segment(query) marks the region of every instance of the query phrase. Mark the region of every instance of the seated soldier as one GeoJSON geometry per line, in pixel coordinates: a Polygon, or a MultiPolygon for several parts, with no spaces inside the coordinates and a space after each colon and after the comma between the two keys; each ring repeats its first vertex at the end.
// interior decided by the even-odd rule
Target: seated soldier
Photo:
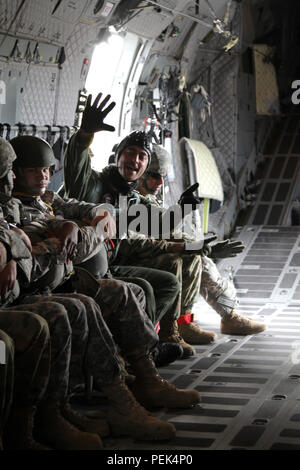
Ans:
{"type": "MultiPolygon", "coordinates": [[[[186,341],[192,344],[204,344],[213,340],[215,333],[204,331],[195,324],[192,308],[200,293],[204,298],[221,317],[221,333],[233,335],[250,335],[265,331],[266,325],[251,320],[237,313],[235,308],[237,304],[236,291],[228,280],[222,277],[212,259],[231,257],[240,253],[244,249],[240,242],[226,243],[222,242],[212,247],[213,252],[209,257],[204,254],[197,255],[185,253],[181,255],[183,263],[181,276],[182,282],[182,292],[181,315],[178,321],[179,332],[186,341]]],[[[167,151],[156,144],[153,149],[151,160],[151,164],[139,181],[138,189],[141,194],[155,204],[161,207],[163,203],[159,196],[169,169],[171,157],[167,151]]],[[[171,265],[172,254],[161,254],[154,258],[152,253],[148,249],[148,256],[157,268],[166,269],[171,265]]],[[[191,242],[191,237],[181,233],[180,238],[191,242]]],[[[182,249],[182,244],[178,243],[178,250],[182,249]]],[[[121,261],[126,264],[127,260],[121,261]]]]}
{"type": "MultiPolygon", "coordinates": [[[[89,370],[112,404],[112,409],[109,415],[109,422],[114,434],[126,434],[141,439],[168,439],[174,435],[174,427],[168,423],[149,417],[145,411],[135,400],[125,385],[123,375],[120,371],[120,366],[112,338],[102,318],[97,301],[103,309],[103,314],[123,355],[129,362],[136,377],[133,387],[133,391],[146,406],[186,407],[199,402],[199,393],[193,390],[179,390],[162,380],[155,368],[150,356],[150,352],[157,343],[158,338],[150,321],[129,286],[123,282],[109,279],[96,280],[84,270],[79,269],[71,279],[75,286],[77,291],[93,295],[96,302],[83,296],[79,297],[85,306],[90,305],[89,311],[86,307],[87,322],[92,339],[91,343],[94,344],[93,338],[98,334],[99,340],[90,351],[90,359],[84,361],[89,370]]],[[[2,179],[4,180],[7,172],[12,171],[7,163],[8,159],[3,159],[8,167],[2,179]]],[[[140,296],[144,306],[145,300],[140,288],[140,296]]],[[[15,157],[14,153],[10,153],[11,163],[15,157]]],[[[9,144],[5,143],[7,149],[13,150],[9,144]]],[[[13,204],[15,198],[10,198],[9,203],[13,204]]],[[[1,166],[1,156],[5,153],[0,151],[0,168],[1,166]]],[[[74,294],[64,294],[65,298],[74,294]]],[[[15,214],[16,219],[21,214],[15,214]]]]}

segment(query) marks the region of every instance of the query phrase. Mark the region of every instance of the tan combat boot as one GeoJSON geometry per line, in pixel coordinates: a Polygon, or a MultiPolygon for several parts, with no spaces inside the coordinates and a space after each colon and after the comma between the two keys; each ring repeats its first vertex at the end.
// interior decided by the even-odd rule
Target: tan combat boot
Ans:
{"type": "Polygon", "coordinates": [[[172,424],[150,415],[136,400],[125,384],[124,378],[119,375],[111,385],[102,387],[103,391],[110,401],[112,406],[108,413],[108,419],[113,435],[118,436],[124,435],[132,437],[139,440],[151,441],[158,440],[168,440],[174,437],[176,433],[176,429],[172,424]]]}
{"type": "Polygon", "coordinates": [[[266,329],[266,325],[262,323],[256,322],[250,319],[239,314],[238,315],[234,309],[228,316],[222,317],[221,322],[221,333],[231,335],[240,335],[240,336],[256,334],[261,332],[266,329]]]}
{"type": "Polygon", "coordinates": [[[38,436],[41,441],[46,443],[55,449],[62,450],[99,450],[103,448],[102,442],[100,438],[97,434],[82,432],[66,420],[62,415],[60,409],[61,406],[59,402],[51,401],[42,401],[38,408],[35,423],[35,435],[38,436]]]}
{"type": "Polygon", "coordinates": [[[143,358],[131,363],[132,368],[136,376],[136,380],[130,387],[137,400],[146,408],[160,407],[177,408],[186,408],[197,404],[202,400],[199,392],[195,390],[189,390],[179,389],[162,378],[155,367],[154,363],[150,356],[147,356],[143,358]]]}
{"type": "Polygon", "coordinates": [[[207,344],[211,343],[211,342],[215,341],[216,335],[214,332],[201,329],[195,322],[190,322],[192,323],[178,324],[179,333],[184,340],[190,344],[196,345],[207,344]]]}
{"type": "Polygon", "coordinates": [[[34,417],[36,413],[36,406],[25,406],[21,407],[17,406],[13,406],[8,422],[4,430],[3,439],[5,450],[51,450],[51,448],[43,445],[36,441],[33,437],[33,429],[34,417]]]}
{"type": "Polygon", "coordinates": [[[68,422],[72,424],[80,430],[89,433],[93,433],[97,434],[101,437],[105,437],[109,436],[110,432],[109,426],[106,420],[102,419],[98,417],[92,417],[90,418],[78,412],[72,408],[68,402],[67,402],[62,405],[61,410],[62,415],[68,422]]]}
{"type": "Polygon", "coordinates": [[[190,344],[186,343],[182,337],[181,337],[178,329],[178,325],[176,320],[167,318],[163,318],[160,322],[160,326],[159,337],[161,343],[176,343],[180,345],[183,349],[183,354],[182,359],[195,355],[196,351],[190,344]]]}

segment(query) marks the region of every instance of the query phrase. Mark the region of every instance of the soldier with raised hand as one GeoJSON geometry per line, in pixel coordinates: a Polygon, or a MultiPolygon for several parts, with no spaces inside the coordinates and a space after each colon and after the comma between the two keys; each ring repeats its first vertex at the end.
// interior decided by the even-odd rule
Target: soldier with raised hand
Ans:
{"type": "MultiPolygon", "coordinates": [[[[25,231],[33,241],[41,240],[42,228],[46,231],[51,230],[55,236],[59,238],[61,245],[76,266],[84,259],[84,253],[89,263],[93,253],[101,248],[101,240],[91,233],[93,227],[81,226],[88,219],[93,226],[98,217],[99,210],[107,205],[82,202],[72,199],[65,199],[46,189],[50,179],[50,168],[54,161],[54,156],[51,148],[48,143],[36,137],[28,136],[19,136],[10,141],[17,155],[17,160],[13,163],[16,176],[13,195],[21,202],[21,222],[25,231]],[[82,255],[80,256],[79,245],[75,243],[79,240],[81,234],[82,255]],[[76,252],[69,251],[69,247],[76,247],[76,252]],[[75,221],[81,224],[79,231],[75,221]],[[34,225],[28,224],[28,221],[35,221],[34,225]],[[95,245],[95,251],[90,252],[95,245]],[[91,239],[86,241],[88,235],[91,239]]],[[[146,311],[152,318],[154,325],[166,315],[177,316],[178,306],[180,301],[178,281],[174,275],[162,271],[139,268],[139,272],[128,275],[128,270],[115,272],[117,278],[122,278],[134,283],[137,278],[142,278],[143,285],[149,281],[151,285],[146,284],[151,294],[153,289],[156,299],[152,302],[153,294],[146,311]]],[[[112,226],[110,214],[107,210],[105,217],[108,221],[108,231],[103,235],[108,239],[113,237],[111,228],[112,226]]],[[[182,356],[182,349],[179,344],[175,349],[172,344],[172,359],[182,356]]],[[[105,249],[100,261],[100,272],[104,263],[107,262],[105,249]]],[[[140,288],[134,285],[130,285],[136,295],[140,296],[140,288]]],[[[65,268],[70,269],[70,263],[65,268]]],[[[105,268],[102,274],[106,274],[105,268]]],[[[160,360],[160,354],[156,360],[160,360]]],[[[161,351],[160,344],[158,350],[161,351]]]]}
{"type": "MultiPolygon", "coordinates": [[[[177,205],[167,210],[154,206],[146,198],[142,198],[136,190],[138,179],[142,176],[149,166],[151,161],[151,146],[147,134],[142,131],[133,131],[123,139],[115,149],[115,165],[108,165],[100,173],[92,169],[90,159],[89,148],[95,132],[104,131],[114,131],[113,127],[105,124],[104,120],[115,104],[113,102],[108,105],[110,98],[109,94],[101,103],[101,92],[92,104],[91,96],[89,96],[84,112],[80,129],[76,134],[72,136],[68,145],[64,161],[65,175],[65,194],[69,197],[75,197],[83,201],[98,203],[108,203],[114,206],[117,218],[122,216],[122,210],[119,206],[119,196],[126,196],[128,208],[135,204],[142,204],[146,207],[148,216],[148,224],[150,228],[154,210],[160,228],[164,227],[164,221],[170,221],[170,215],[175,209],[181,219],[187,213],[186,206],[191,210],[195,210],[199,201],[191,192],[182,195],[177,205]]],[[[135,265],[133,258],[126,266],[117,264],[118,251],[123,232],[117,234],[109,260],[111,273],[116,277],[128,278],[139,277],[150,282],[154,292],[156,303],[157,318],[160,322],[160,339],[166,344],[169,337],[171,342],[180,345],[183,350],[183,358],[195,355],[195,349],[183,340],[178,331],[176,319],[180,316],[180,285],[175,275],[169,272],[135,265]]],[[[127,214],[128,225],[133,218],[127,214]]]]}

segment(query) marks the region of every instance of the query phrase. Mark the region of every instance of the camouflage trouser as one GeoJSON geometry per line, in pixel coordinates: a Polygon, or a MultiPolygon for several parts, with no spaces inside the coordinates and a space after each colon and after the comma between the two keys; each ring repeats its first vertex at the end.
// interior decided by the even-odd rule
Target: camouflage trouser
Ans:
{"type": "Polygon", "coordinates": [[[16,305],[5,310],[9,313],[13,310],[19,313],[26,311],[30,312],[32,315],[37,314],[44,318],[48,325],[50,333],[51,352],[50,359],[50,372],[48,386],[44,396],[45,398],[53,400],[60,400],[66,397],[68,389],[69,375],[69,369],[71,353],[71,328],[66,309],[58,303],[50,301],[49,296],[41,296],[42,302],[36,302],[36,296],[29,296],[22,300],[22,305],[16,305]]]}
{"type": "Polygon", "coordinates": [[[145,303],[144,308],[148,316],[151,320],[154,326],[157,324],[156,316],[156,302],[155,298],[154,291],[150,283],[145,279],[138,277],[116,277],[113,279],[118,279],[128,283],[136,296],[139,303],[145,303]]]}
{"type": "Polygon", "coordinates": [[[1,437],[5,423],[6,423],[9,413],[13,397],[14,375],[14,343],[11,337],[8,336],[4,331],[0,330],[0,437],[1,437]]]}
{"type": "MultiPolygon", "coordinates": [[[[200,292],[202,265],[200,256],[180,255],[169,253],[164,253],[160,255],[141,260],[137,257],[135,263],[144,265],[146,262],[149,268],[170,273],[176,276],[180,292],[177,298],[177,304],[173,303],[172,305],[175,310],[175,318],[187,313],[198,299],[200,292]]],[[[157,287],[154,291],[156,301],[156,305],[160,306],[159,296],[162,294],[157,287]]],[[[123,270],[129,268],[128,266],[121,266],[118,270],[123,270]]],[[[173,314],[168,310],[164,315],[168,316],[173,314]]],[[[143,270],[141,271],[144,276],[144,268],[135,268],[143,270]]],[[[152,277],[149,280],[151,284],[153,282],[152,277]]],[[[162,274],[160,272],[159,281],[162,274]]],[[[162,318],[161,314],[158,318],[162,318]]]]}
{"type": "Polygon", "coordinates": [[[198,299],[200,292],[200,288],[202,267],[201,256],[180,255],[169,253],[165,253],[146,261],[148,265],[153,268],[168,272],[175,275],[181,288],[181,314],[185,314],[188,309],[189,311],[198,299]]]}
{"type": "MultiPolygon", "coordinates": [[[[137,286],[134,287],[135,291],[139,296],[142,301],[141,304],[138,300],[129,284],[120,280],[112,279],[103,279],[96,281],[87,271],[81,270],[77,270],[72,282],[73,286],[77,291],[93,297],[100,307],[105,321],[113,336],[115,342],[121,350],[122,355],[128,358],[128,360],[136,360],[148,354],[156,345],[158,341],[158,337],[150,320],[144,310],[145,300],[142,290],[137,286]]],[[[99,309],[97,316],[101,314],[99,309]]]]}
{"type": "Polygon", "coordinates": [[[112,336],[105,321],[104,320],[99,306],[92,298],[83,294],[75,293],[51,294],[52,299],[65,305],[69,313],[68,303],[75,303],[78,307],[83,308],[87,331],[87,336],[84,340],[81,330],[78,323],[73,323],[69,315],[72,331],[72,353],[70,371],[70,389],[77,384],[82,382],[82,378],[85,378],[87,374],[91,374],[98,383],[107,384],[112,383],[115,377],[120,374],[121,369],[117,353],[117,349],[112,336]],[[83,344],[84,350],[80,352],[83,344]]]}
{"type": "MultiPolygon", "coordinates": [[[[169,266],[168,272],[152,268],[151,260],[147,260],[147,268],[140,266],[111,266],[110,269],[114,277],[118,277],[124,279],[141,278],[149,282],[153,290],[155,302],[155,305],[151,307],[150,311],[155,312],[155,318],[153,322],[155,324],[159,321],[161,322],[164,317],[176,319],[180,316],[181,304],[181,287],[179,282],[175,275],[170,273],[177,271],[178,267],[182,262],[179,258],[172,260],[172,267],[169,266]]],[[[149,314],[149,306],[147,312],[149,314]]]]}
{"type": "MultiPolygon", "coordinates": [[[[49,378],[50,364],[50,339],[49,330],[46,321],[39,316],[30,312],[23,308],[23,311],[17,311],[13,309],[0,310],[0,328],[12,339],[6,338],[7,354],[5,383],[6,387],[5,391],[6,395],[5,399],[7,404],[11,399],[12,390],[15,404],[24,406],[35,404],[44,396],[47,386],[49,378]],[[12,381],[12,375],[14,380],[14,387],[12,381]]],[[[1,381],[1,394],[3,389],[3,384],[1,381]]],[[[3,414],[7,415],[7,411],[3,414]]]]}
{"type": "Polygon", "coordinates": [[[103,313],[103,316],[117,344],[120,348],[122,354],[130,360],[137,360],[146,355],[157,345],[158,337],[151,321],[144,310],[145,300],[142,304],[138,301],[129,284],[120,280],[103,279],[99,281],[101,288],[99,298],[99,304],[103,313]]]}
{"type": "Polygon", "coordinates": [[[202,259],[203,264],[202,277],[200,292],[203,297],[207,302],[219,315],[224,316],[229,315],[235,307],[237,302],[236,297],[236,291],[233,283],[229,280],[222,277],[213,261],[209,258],[203,256],[202,259]]]}

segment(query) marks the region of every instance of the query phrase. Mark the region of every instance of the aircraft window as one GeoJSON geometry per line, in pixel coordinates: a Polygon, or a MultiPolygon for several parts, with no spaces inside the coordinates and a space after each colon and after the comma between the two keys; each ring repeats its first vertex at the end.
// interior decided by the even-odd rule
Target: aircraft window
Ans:
{"type": "MultiPolygon", "coordinates": [[[[112,125],[117,128],[118,116],[123,89],[119,85],[119,95],[115,89],[115,85],[113,77],[118,76],[118,67],[122,52],[124,39],[120,36],[112,33],[107,39],[99,44],[95,49],[91,60],[91,64],[85,86],[87,90],[88,94],[93,94],[93,101],[98,93],[102,92],[104,98],[107,94],[111,94],[113,101],[116,101],[116,106],[112,111],[107,118],[107,123],[112,125]]],[[[116,132],[100,132],[95,134],[93,143],[91,147],[94,157],[92,160],[93,169],[100,170],[107,165],[109,156],[113,146],[118,140],[116,132]]]]}

